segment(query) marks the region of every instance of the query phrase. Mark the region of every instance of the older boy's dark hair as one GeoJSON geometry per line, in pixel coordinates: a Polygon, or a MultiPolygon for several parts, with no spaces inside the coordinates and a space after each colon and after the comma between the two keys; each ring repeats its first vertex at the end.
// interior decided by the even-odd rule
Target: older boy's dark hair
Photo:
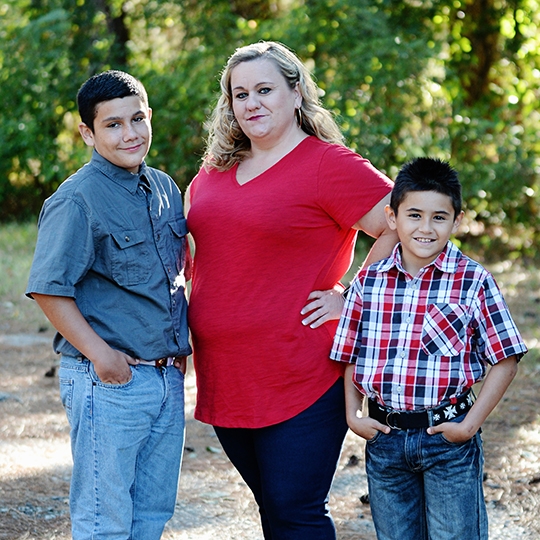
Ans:
{"type": "Polygon", "coordinates": [[[459,215],[462,210],[462,204],[461,185],[459,181],[457,172],[445,161],[434,158],[420,157],[413,160],[403,165],[398,174],[391,194],[390,207],[397,216],[399,206],[403,201],[409,192],[420,191],[434,191],[446,195],[450,197],[455,214],[454,219],[459,215]]]}
{"type": "Polygon", "coordinates": [[[94,132],[94,120],[96,116],[98,104],[110,100],[132,96],[136,96],[140,98],[146,106],[148,103],[148,99],[146,91],[142,83],[138,80],[129,74],[118,70],[109,70],[93,76],[86,81],[80,88],[77,94],[77,100],[79,113],[82,121],[85,124],[94,132]]]}

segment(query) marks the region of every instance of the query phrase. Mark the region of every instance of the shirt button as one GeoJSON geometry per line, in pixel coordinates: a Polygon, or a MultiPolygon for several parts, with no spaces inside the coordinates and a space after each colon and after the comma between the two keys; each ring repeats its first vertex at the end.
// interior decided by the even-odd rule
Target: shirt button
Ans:
{"type": "Polygon", "coordinates": [[[130,241],[130,237],[129,236],[125,236],[125,241],[128,242],[130,241]]]}

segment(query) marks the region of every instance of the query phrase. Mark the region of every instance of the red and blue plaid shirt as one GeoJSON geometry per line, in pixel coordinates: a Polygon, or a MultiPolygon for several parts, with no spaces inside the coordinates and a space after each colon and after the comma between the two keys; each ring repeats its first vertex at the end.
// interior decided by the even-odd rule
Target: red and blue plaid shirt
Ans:
{"type": "Polygon", "coordinates": [[[461,394],[485,376],[487,364],[494,364],[514,354],[519,360],[527,350],[493,276],[478,263],[465,256],[451,241],[434,262],[424,268],[414,277],[407,273],[402,266],[399,244],[395,248],[392,255],[362,271],[354,278],[347,297],[331,353],[331,359],[356,364],[354,382],[362,393],[384,405],[399,410],[417,410],[434,407],[461,394]]]}

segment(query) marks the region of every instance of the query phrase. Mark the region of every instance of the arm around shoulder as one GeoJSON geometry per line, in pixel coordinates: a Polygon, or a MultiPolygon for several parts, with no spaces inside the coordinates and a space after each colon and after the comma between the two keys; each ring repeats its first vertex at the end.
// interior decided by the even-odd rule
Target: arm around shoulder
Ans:
{"type": "Polygon", "coordinates": [[[397,233],[389,228],[385,215],[385,207],[390,203],[390,194],[388,194],[357,222],[354,226],[355,229],[363,231],[370,236],[377,239],[376,240],[362,266],[364,268],[390,255],[398,240],[397,233]]]}
{"type": "Polygon", "coordinates": [[[186,189],[185,191],[184,200],[184,214],[187,219],[188,214],[191,204],[191,188],[192,184],[190,183],[186,189]]]}

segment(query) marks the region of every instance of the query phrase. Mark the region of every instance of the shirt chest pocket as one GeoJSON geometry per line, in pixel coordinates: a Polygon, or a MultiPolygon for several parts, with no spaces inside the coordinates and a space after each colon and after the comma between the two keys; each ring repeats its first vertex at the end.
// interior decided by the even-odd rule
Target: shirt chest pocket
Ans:
{"type": "Polygon", "coordinates": [[[111,235],[113,240],[111,248],[111,271],[113,280],[121,286],[132,286],[148,282],[151,270],[150,265],[150,254],[148,246],[145,240],[145,234],[138,230],[134,229],[111,232],[111,235]]]}
{"type": "Polygon", "coordinates": [[[437,356],[457,356],[465,349],[467,338],[467,330],[469,325],[470,317],[467,306],[459,304],[430,304],[424,316],[421,343],[422,348],[427,354],[437,356]]]}

